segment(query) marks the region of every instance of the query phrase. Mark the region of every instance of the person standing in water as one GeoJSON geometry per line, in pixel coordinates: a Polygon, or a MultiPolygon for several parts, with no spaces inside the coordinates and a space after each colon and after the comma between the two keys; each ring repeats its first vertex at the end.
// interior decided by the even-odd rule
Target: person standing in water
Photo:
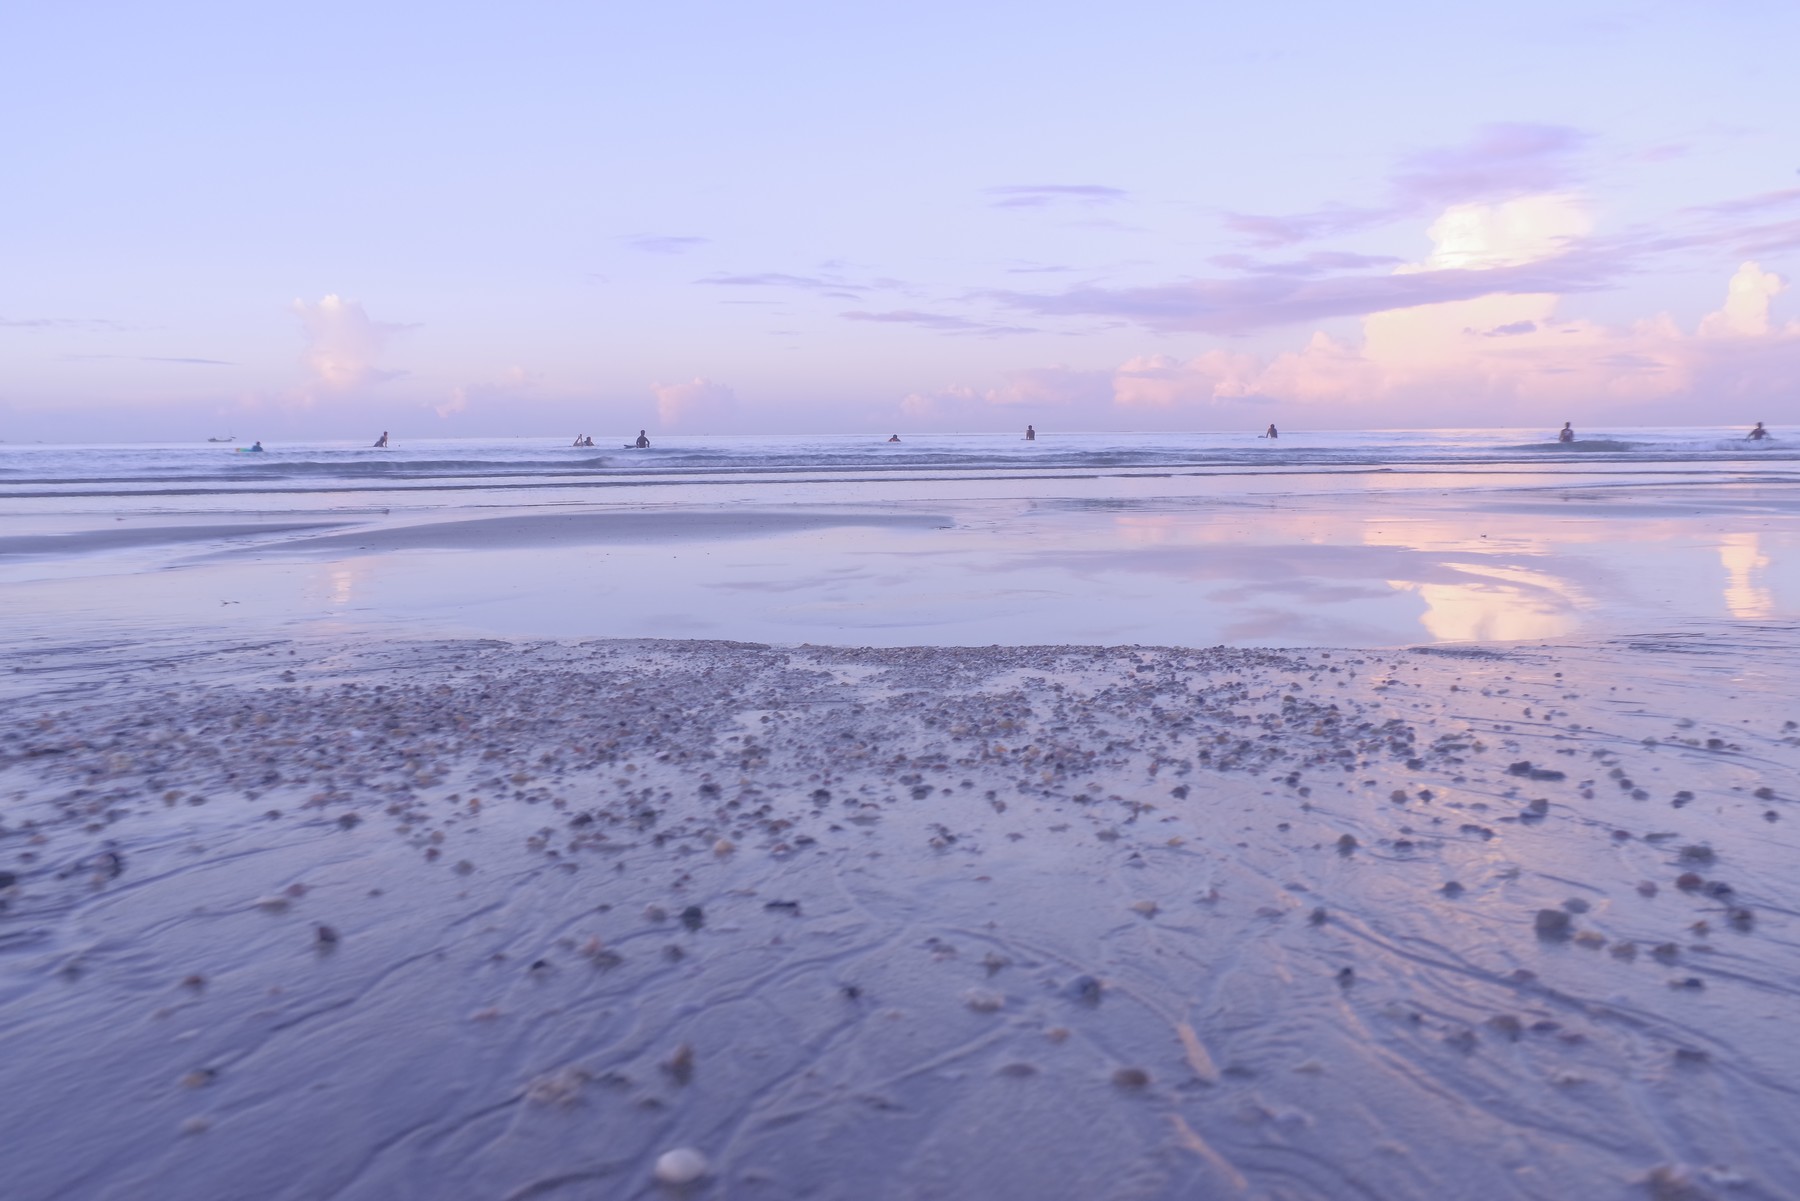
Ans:
{"type": "Polygon", "coordinates": [[[384,430],[380,436],[373,444],[373,448],[388,448],[389,442],[389,432],[384,430]]]}
{"type": "Polygon", "coordinates": [[[1028,424],[1023,438],[1028,441],[1034,441],[1036,437],[1035,429],[1032,425],[1028,424]]]}
{"type": "Polygon", "coordinates": [[[1570,422],[1565,422],[1565,424],[1559,432],[1557,437],[1559,442],[1564,443],[1571,443],[1575,441],[1575,435],[1570,422]]]}
{"type": "Polygon", "coordinates": [[[1279,436],[1276,424],[1272,423],[1267,427],[1264,437],[1273,440],[1278,439],[1279,436]]]}
{"type": "Polygon", "coordinates": [[[1760,441],[1769,437],[1768,431],[1764,428],[1764,424],[1759,421],[1747,435],[1748,440],[1760,441]]]}
{"type": "Polygon", "coordinates": [[[648,448],[650,444],[645,430],[641,429],[634,443],[634,447],[639,449],[648,448]]]}

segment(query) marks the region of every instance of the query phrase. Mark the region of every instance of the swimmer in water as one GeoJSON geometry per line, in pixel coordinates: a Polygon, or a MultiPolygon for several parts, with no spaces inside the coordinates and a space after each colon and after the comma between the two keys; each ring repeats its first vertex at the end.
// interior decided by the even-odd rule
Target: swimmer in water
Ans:
{"type": "Polygon", "coordinates": [[[1560,443],[1572,443],[1575,439],[1575,435],[1570,422],[1565,422],[1565,424],[1559,432],[1557,436],[1560,443]]]}
{"type": "Polygon", "coordinates": [[[373,444],[373,448],[387,448],[389,444],[389,432],[384,430],[380,436],[373,444]]]}
{"type": "Polygon", "coordinates": [[[1768,431],[1764,428],[1764,424],[1759,421],[1747,435],[1747,439],[1758,441],[1763,440],[1769,437],[1768,431]]]}
{"type": "Polygon", "coordinates": [[[1036,436],[1035,430],[1033,426],[1028,423],[1024,436],[1025,440],[1030,441],[1035,440],[1036,436]]]}
{"type": "Polygon", "coordinates": [[[1279,437],[1278,431],[1275,424],[1271,423],[1268,427],[1264,436],[1269,439],[1273,440],[1279,437]]]}
{"type": "Polygon", "coordinates": [[[891,435],[886,441],[890,443],[898,443],[902,441],[897,433],[891,435]]]}

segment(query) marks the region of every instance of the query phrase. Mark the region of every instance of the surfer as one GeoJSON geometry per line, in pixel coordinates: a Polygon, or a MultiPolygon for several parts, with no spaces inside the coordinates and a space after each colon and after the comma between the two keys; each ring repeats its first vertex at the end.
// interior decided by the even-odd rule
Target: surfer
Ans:
{"type": "Polygon", "coordinates": [[[380,436],[373,444],[373,448],[388,448],[389,442],[389,432],[384,430],[380,436]]]}
{"type": "Polygon", "coordinates": [[[576,439],[571,443],[572,447],[578,448],[583,447],[585,443],[586,435],[578,435],[576,439]]]}
{"type": "Polygon", "coordinates": [[[650,443],[647,437],[646,431],[641,429],[633,445],[634,447],[640,449],[649,448],[650,443]]]}
{"type": "Polygon", "coordinates": [[[1768,431],[1764,428],[1764,424],[1759,421],[1747,435],[1748,440],[1758,441],[1763,440],[1769,437],[1768,431]]]}
{"type": "Polygon", "coordinates": [[[901,442],[900,436],[896,433],[891,435],[887,441],[889,443],[897,443],[901,442]]]}
{"type": "Polygon", "coordinates": [[[1034,441],[1036,437],[1035,429],[1032,425],[1028,424],[1023,438],[1028,441],[1034,441]]]}
{"type": "Polygon", "coordinates": [[[1279,436],[1276,424],[1272,423],[1267,428],[1264,437],[1273,440],[1277,439],[1279,436]]]}
{"type": "Polygon", "coordinates": [[[1571,443],[1575,441],[1575,435],[1571,423],[1566,422],[1556,437],[1560,443],[1571,443]]]}
{"type": "Polygon", "coordinates": [[[256,440],[247,450],[248,452],[255,453],[263,452],[264,448],[259,440],[256,440]]]}

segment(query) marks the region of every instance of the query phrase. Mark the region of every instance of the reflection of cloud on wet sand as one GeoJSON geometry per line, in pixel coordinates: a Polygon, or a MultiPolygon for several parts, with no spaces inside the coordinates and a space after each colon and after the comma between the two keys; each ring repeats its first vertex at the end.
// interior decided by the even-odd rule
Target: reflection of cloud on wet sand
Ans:
{"type": "Polygon", "coordinates": [[[1326,608],[1424,602],[1416,621],[1436,640],[1539,638],[1565,634],[1574,629],[1582,598],[1575,583],[1539,570],[1462,553],[1449,554],[1392,546],[1306,544],[1280,545],[1140,546],[1125,550],[1051,552],[1028,556],[997,568],[1053,568],[1079,575],[1124,571],[1173,576],[1199,584],[1218,582],[1224,586],[1205,589],[1195,600],[1211,604],[1270,610],[1232,625],[1241,637],[1268,626],[1291,632],[1297,606],[1326,608]]]}
{"type": "Polygon", "coordinates": [[[1725,535],[1719,550],[1721,561],[1727,573],[1727,581],[1722,594],[1726,608],[1732,617],[1751,619],[1765,619],[1774,615],[1775,605],[1772,590],[1764,583],[1771,560],[1761,549],[1759,537],[1754,533],[1725,535]]]}

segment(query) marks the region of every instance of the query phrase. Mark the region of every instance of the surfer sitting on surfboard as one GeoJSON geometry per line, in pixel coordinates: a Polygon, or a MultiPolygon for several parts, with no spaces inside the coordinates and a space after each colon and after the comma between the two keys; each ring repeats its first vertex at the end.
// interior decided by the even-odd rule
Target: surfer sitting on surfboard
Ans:
{"type": "Polygon", "coordinates": [[[650,443],[647,437],[646,431],[641,429],[632,447],[640,449],[649,448],[650,443]]]}

